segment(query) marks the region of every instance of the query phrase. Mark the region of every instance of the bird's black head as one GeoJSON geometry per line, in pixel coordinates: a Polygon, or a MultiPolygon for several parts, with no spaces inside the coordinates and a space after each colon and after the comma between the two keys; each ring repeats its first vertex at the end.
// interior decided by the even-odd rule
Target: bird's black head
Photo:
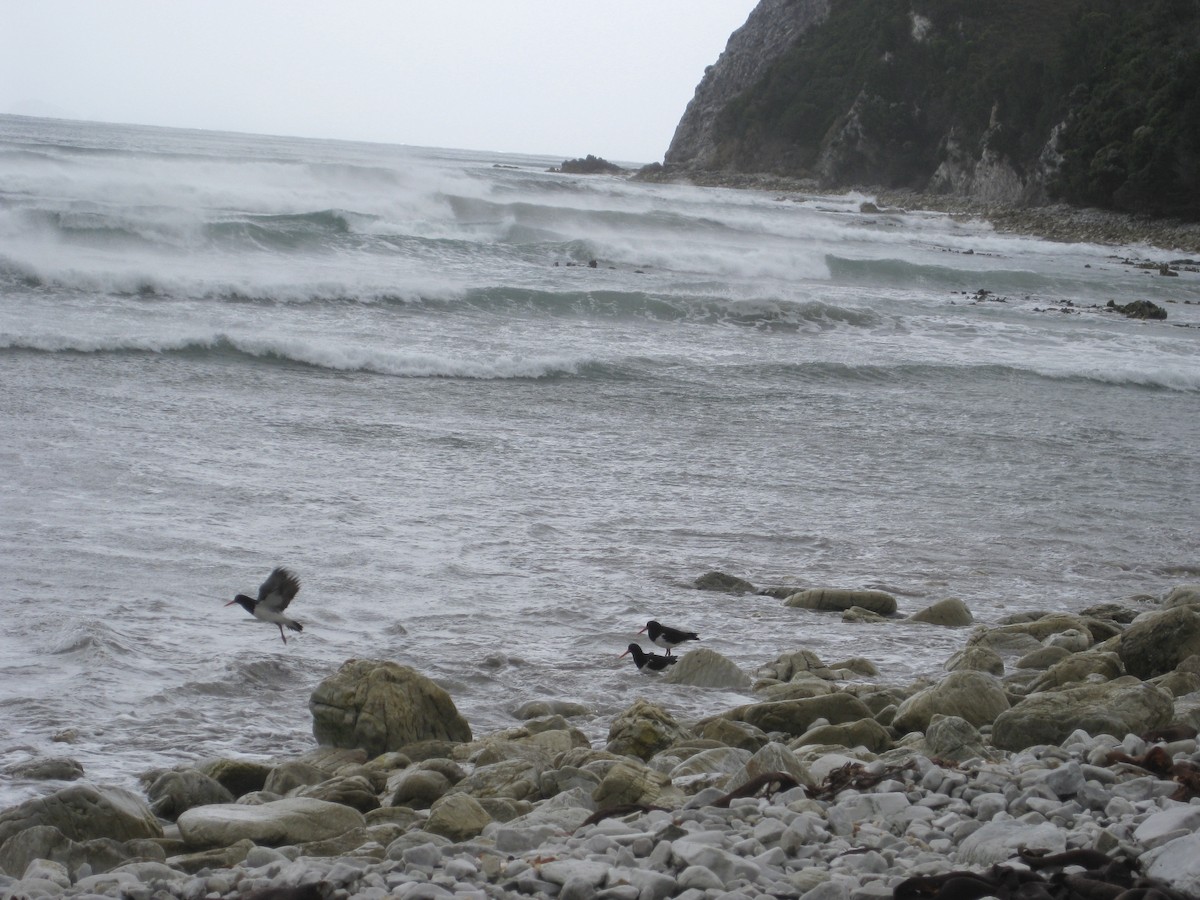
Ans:
{"type": "Polygon", "coordinates": [[[226,607],[236,603],[243,607],[248,613],[253,613],[257,602],[256,600],[243,594],[237,594],[234,599],[225,604],[226,607]]]}

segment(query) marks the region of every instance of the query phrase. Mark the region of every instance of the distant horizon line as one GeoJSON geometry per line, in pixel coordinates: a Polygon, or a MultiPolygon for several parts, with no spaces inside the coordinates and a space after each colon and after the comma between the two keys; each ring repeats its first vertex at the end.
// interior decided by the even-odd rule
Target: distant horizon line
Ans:
{"type": "Polygon", "coordinates": [[[69,122],[183,132],[201,132],[213,134],[245,137],[274,138],[343,144],[368,144],[377,146],[458,152],[488,153],[506,156],[520,156],[561,162],[586,157],[589,153],[615,163],[638,167],[650,164],[655,161],[630,160],[606,157],[588,151],[574,156],[562,156],[558,154],[515,150],[500,150],[492,148],[457,147],[445,145],[410,143],[372,139],[331,137],[206,127],[156,124],[141,122],[108,120],[64,113],[52,115],[0,111],[0,117],[30,119],[45,121],[69,122]]]}

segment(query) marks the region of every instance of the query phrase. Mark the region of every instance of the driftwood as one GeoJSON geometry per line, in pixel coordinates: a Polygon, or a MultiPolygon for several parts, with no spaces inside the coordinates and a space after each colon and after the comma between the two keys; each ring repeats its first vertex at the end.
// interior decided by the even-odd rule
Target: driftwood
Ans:
{"type": "Polygon", "coordinates": [[[659,811],[672,812],[665,808],[651,805],[639,804],[623,804],[599,810],[593,813],[584,820],[579,827],[582,827],[595,824],[607,818],[624,816],[636,812],[646,813],[652,811],[659,811]]]}
{"type": "Polygon", "coordinates": [[[243,900],[324,900],[333,894],[333,887],[325,882],[316,882],[290,887],[269,887],[246,894],[243,900]]]}
{"type": "Polygon", "coordinates": [[[987,872],[954,871],[935,876],[914,877],[901,882],[893,890],[894,900],[978,900],[983,897],[994,897],[1000,900],[1192,900],[1188,896],[1159,881],[1137,876],[1135,862],[1088,849],[1077,849],[1055,854],[1022,848],[1017,857],[1029,869],[1018,869],[1002,864],[993,865],[987,872]],[[1083,872],[1064,872],[1068,869],[1084,868],[1083,872]]]}
{"type": "Polygon", "coordinates": [[[1135,757],[1116,750],[1109,752],[1107,759],[1109,764],[1122,763],[1138,767],[1165,780],[1174,780],[1179,786],[1170,799],[1187,802],[1196,797],[1200,797],[1200,767],[1189,761],[1175,762],[1163,746],[1153,746],[1143,755],[1135,757]]]}
{"type": "Polygon", "coordinates": [[[712,806],[722,808],[727,808],[732,800],[755,796],[765,788],[768,794],[786,790],[799,786],[795,778],[783,772],[771,772],[754,777],[733,791],[713,801],[712,806]]]}
{"type": "Polygon", "coordinates": [[[811,788],[805,788],[810,799],[830,800],[843,790],[853,790],[859,792],[865,792],[883,780],[890,779],[907,770],[913,768],[913,763],[907,763],[901,766],[889,767],[878,773],[870,773],[862,763],[848,763],[830,772],[822,784],[811,788]]]}

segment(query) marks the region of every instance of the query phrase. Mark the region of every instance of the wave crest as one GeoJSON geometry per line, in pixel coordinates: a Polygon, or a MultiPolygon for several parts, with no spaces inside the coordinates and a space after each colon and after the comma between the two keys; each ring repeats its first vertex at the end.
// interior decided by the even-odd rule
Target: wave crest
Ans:
{"type": "Polygon", "coordinates": [[[173,339],[121,338],[91,338],[56,336],[20,338],[0,334],[0,349],[52,353],[148,354],[239,357],[244,360],[271,364],[300,365],[340,372],[360,372],[402,377],[476,379],[480,380],[535,379],[578,375],[588,367],[590,361],[552,354],[539,357],[499,356],[489,359],[446,356],[424,351],[324,345],[302,339],[247,338],[216,334],[209,336],[173,339]]]}

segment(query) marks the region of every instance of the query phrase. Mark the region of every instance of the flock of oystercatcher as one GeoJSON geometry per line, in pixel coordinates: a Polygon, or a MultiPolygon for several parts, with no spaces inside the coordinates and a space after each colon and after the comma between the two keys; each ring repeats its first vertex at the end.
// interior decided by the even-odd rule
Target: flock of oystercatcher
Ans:
{"type": "Polygon", "coordinates": [[[635,664],[640,671],[662,671],[679,660],[670,652],[675,647],[685,642],[700,639],[696,633],[662,625],[657,620],[650,620],[637,634],[647,633],[651,642],[665,649],[666,653],[662,655],[645,652],[637,642],[629,643],[627,650],[618,658],[631,654],[635,664]]]}
{"type": "MultiPolygon", "coordinates": [[[[283,643],[287,643],[284,627],[297,632],[304,630],[302,624],[283,614],[300,589],[300,582],[296,575],[284,567],[276,567],[259,587],[257,598],[238,593],[226,606],[237,604],[258,620],[277,625],[283,643]]],[[[639,671],[660,672],[679,660],[672,653],[673,648],[685,642],[700,639],[696,633],[662,625],[657,620],[650,620],[637,634],[646,633],[652,643],[666,650],[664,655],[645,652],[639,644],[633,641],[619,658],[630,654],[639,671]]]]}

